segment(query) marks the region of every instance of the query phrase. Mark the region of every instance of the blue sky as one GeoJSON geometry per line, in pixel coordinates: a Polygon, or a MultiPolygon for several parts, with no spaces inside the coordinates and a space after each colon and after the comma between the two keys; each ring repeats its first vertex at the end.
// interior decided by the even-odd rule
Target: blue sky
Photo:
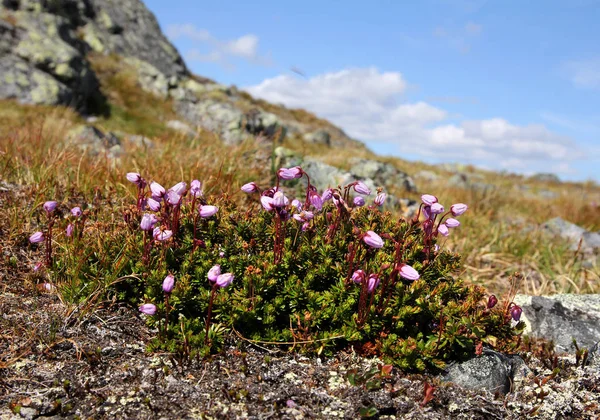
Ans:
{"type": "Polygon", "coordinates": [[[260,97],[292,107],[304,107],[332,121],[377,152],[430,162],[462,162],[493,169],[503,169],[521,173],[556,172],[564,179],[600,179],[600,0],[493,1],[477,0],[367,1],[241,1],[145,0],[149,8],[155,13],[163,30],[179,50],[192,71],[225,84],[234,84],[260,97]]]}

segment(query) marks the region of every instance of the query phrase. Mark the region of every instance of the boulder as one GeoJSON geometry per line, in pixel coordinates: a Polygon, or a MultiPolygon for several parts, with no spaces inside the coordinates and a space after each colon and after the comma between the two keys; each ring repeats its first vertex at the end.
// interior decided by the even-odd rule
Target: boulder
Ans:
{"type": "Polygon", "coordinates": [[[589,254],[593,253],[600,248],[600,233],[596,232],[590,232],[581,227],[567,221],[559,217],[556,217],[544,223],[542,227],[547,234],[564,239],[569,243],[571,250],[577,250],[581,240],[581,247],[580,251],[585,254],[589,254]]]}
{"type": "Polygon", "coordinates": [[[305,133],[302,138],[307,142],[317,144],[324,145],[330,148],[331,144],[331,137],[329,133],[325,130],[316,130],[316,131],[305,133]]]}
{"type": "Polygon", "coordinates": [[[105,133],[93,126],[83,125],[72,128],[67,134],[67,141],[68,143],[77,147],[92,156],[105,155],[110,158],[118,158],[122,153],[121,143],[118,137],[112,133],[105,133]]]}
{"type": "Polygon", "coordinates": [[[167,127],[187,135],[190,137],[195,137],[197,133],[194,129],[193,129],[187,124],[181,121],[177,120],[171,120],[166,123],[167,127]]]}
{"type": "Polygon", "coordinates": [[[482,354],[464,362],[454,363],[448,366],[442,375],[444,381],[455,383],[467,389],[478,390],[484,389],[490,392],[505,394],[511,391],[511,385],[515,382],[519,383],[528,376],[530,372],[524,361],[518,356],[510,356],[488,349],[484,349],[482,354]]]}
{"type": "Polygon", "coordinates": [[[526,334],[554,341],[557,351],[574,351],[573,338],[577,341],[578,347],[592,348],[600,339],[600,295],[596,294],[588,295],[562,294],[551,296],[535,296],[517,295],[513,301],[522,308],[522,319],[526,324],[526,334]]]}
{"type": "Polygon", "coordinates": [[[416,192],[416,186],[412,178],[405,173],[397,169],[394,165],[374,160],[354,158],[350,162],[352,165],[349,172],[357,179],[362,180],[370,179],[376,185],[389,188],[393,186],[400,187],[407,191],[416,192]]]}

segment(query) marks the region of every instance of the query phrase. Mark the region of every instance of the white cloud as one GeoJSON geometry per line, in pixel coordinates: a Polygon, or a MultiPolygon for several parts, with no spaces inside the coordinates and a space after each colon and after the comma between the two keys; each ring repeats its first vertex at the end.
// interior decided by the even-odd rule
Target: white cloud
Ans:
{"type": "Polygon", "coordinates": [[[249,61],[254,64],[267,66],[271,65],[271,60],[269,56],[259,54],[259,38],[253,34],[249,34],[243,35],[236,39],[230,40],[220,40],[215,37],[208,31],[204,29],[200,29],[191,24],[176,24],[170,25],[166,28],[166,33],[169,38],[173,40],[184,38],[204,44],[208,47],[209,51],[204,53],[197,49],[190,49],[184,54],[186,59],[190,61],[212,62],[220,64],[228,68],[234,68],[231,59],[244,59],[249,61]]]}
{"type": "Polygon", "coordinates": [[[402,99],[407,87],[407,82],[399,72],[381,72],[375,68],[355,68],[320,75],[307,79],[284,75],[265,80],[260,84],[246,88],[252,95],[293,108],[305,108],[337,124],[351,136],[367,142],[392,142],[398,145],[400,152],[449,161],[464,161],[478,165],[527,172],[555,169],[567,172],[571,170],[569,164],[583,157],[574,142],[568,138],[552,132],[542,125],[514,125],[501,118],[493,118],[482,120],[467,120],[456,123],[448,121],[450,117],[446,111],[422,101],[409,102],[402,99]]]}
{"type": "Polygon", "coordinates": [[[565,67],[573,84],[578,88],[587,89],[600,90],[600,57],[586,60],[567,62],[565,67]]]}

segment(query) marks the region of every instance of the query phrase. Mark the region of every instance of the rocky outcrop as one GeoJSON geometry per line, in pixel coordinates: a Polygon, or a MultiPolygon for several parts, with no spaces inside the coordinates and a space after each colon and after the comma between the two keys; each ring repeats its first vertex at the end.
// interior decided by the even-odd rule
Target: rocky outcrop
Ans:
{"type": "Polygon", "coordinates": [[[569,243],[570,249],[574,251],[578,249],[585,254],[591,254],[600,249],[600,233],[587,231],[586,229],[569,222],[559,217],[547,221],[542,226],[545,232],[549,235],[559,237],[565,240],[569,243]]]}
{"type": "Polygon", "coordinates": [[[72,106],[83,112],[104,112],[105,100],[100,93],[98,80],[85,57],[92,50],[104,54],[118,54],[140,60],[159,70],[164,77],[175,80],[187,74],[184,62],[176,50],[163,35],[153,14],[139,0],[67,0],[45,1],[22,0],[18,1],[5,1],[0,4],[0,86],[0,98],[17,100],[22,103],[72,106]]]}
{"type": "Polygon", "coordinates": [[[553,340],[558,351],[574,351],[573,340],[576,340],[579,347],[590,349],[600,341],[600,295],[584,295],[563,294],[551,296],[533,296],[517,295],[514,300],[523,310],[522,317],[526,324],[527,328],[525,333],[536,337],[553,340]]]}

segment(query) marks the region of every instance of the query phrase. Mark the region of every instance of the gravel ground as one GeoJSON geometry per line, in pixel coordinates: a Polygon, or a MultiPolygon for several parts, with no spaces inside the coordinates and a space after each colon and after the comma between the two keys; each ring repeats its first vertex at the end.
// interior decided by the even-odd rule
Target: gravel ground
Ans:
{"type": "Polygon", "coordinates": [[[405,418],[426,419],[449,418],[596,418],[600,413],[600,370],[598,366],[576,367],[574,357],[566,356],[559,360],[562,369],[558,376],[541,386],[542,380],[552,374],[532,353],[523,355],[541,383],[536,385],[532,376],[514,392],[505,396],[465,390],[427,375],[409,375],[393,369],[389,375],[380,378],[380,385],[349,384],[349,373],[364,373],[382,364],[376,359],[366,359],[345,351],[327,360],[260,348],[231,338],[230,344],[222,354],[181,365],[171,354],[150,354],[145,349],[145,344],[153,335],[134,309],[116,304],[82,314],[63,304],[55,294],[39,292],[28,282],[13,276],[0,295],[0,418],[165,419],[210,418],[296,419],[303,418],[405,418]],[[433,398],[423,405],[425,383],[434,385],[433,398]]]}

